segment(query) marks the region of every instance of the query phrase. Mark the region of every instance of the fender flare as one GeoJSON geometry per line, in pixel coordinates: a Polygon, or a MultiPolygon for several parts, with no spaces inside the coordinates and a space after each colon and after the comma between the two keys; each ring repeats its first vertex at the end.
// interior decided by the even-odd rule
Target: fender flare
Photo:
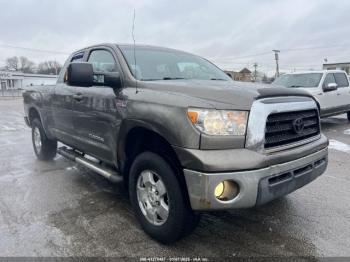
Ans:
{"type": "Polygon", "coordinates": [[[125,153],[125,149],[128,133],[135,128],[142,128],[146,129],[155,133],[161,137],[165,140],[169,142],[170,146],[176,144],[176,139],[170,130],[167,130],[153,122],[139,120],[137,119],[124,119],[119,129],[117,140],[117,152],[118,166],[123,170],[125,166],[125,162],[126,158],[125,153]]]}

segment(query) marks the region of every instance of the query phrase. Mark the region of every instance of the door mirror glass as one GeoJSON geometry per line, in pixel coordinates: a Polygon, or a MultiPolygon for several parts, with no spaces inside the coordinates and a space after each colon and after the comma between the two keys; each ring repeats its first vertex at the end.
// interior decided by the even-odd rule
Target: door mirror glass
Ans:
{"type": "Polygon", "coordinates": [[[337,90],[338,85],[335,83],[330,83],[326,84],[323,88],[323,91],[326,92],[337,90]]]}
{"type": "Polygon", "coordinates": [[[121,80],[119,72],[104,73],[98,72],[96,74],[95,72],[93,77],[94,85],[99,86],[106,86],[110,87],[114,89],[118,89],[122,87],[122,85],[121,80]]]}
{"type": "Polygon", "coordinates": [[[78,62],[72,62],[74,63],[70,63],[68,67],[66,72],[65,79],[64,79],[67,84],[71,86],[76,86],[89,87],[93,85],[93,68],[91,64],[90,63],[78,62]]]}

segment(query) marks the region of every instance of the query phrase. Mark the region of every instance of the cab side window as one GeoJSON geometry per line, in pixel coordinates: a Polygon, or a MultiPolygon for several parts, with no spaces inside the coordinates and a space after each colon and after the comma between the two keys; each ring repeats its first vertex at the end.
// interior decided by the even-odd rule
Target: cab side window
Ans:
{"type": "Polygon", "coordinates": [[[325,88],[328,84],[332,83],[336,83],[333,73],[329,73],[329,75],[328,73],[324,81],[323,85],[325,88]]]}
{"type": "Polygon", "coordinates": [[[118,72],[118,71],[115,60],[112,54],[109,52],[105,50],[95,50],[93,51],[92,51],[89,57],[88,62],[92,64],[95,72],[102,72],[100,73],[109,72],[118,72]]]}
{"type": "Polygon", "coordinates": [[[344,87],[348,87],[349,85],[349,83],[347,77],[344,73],[334,73],[334,75],[336,82],[338,86],[338,88],[344,87]]]}

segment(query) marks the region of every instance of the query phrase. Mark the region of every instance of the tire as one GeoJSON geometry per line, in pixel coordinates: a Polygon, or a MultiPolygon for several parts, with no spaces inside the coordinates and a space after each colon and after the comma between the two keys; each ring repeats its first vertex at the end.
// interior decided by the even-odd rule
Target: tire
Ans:
{"type": "Polygon", "coordinates": [[[350,112],[347,112],[347,118],[350,122],[350,112]]]}
{"type": "Polygon", "coordinates": [[[129,186],[129,193],[131,202],[137,219],[146,233],[156,240],[164,244],[169,244],[176,241],[192,232],[198,223],[199,219],[199,215],[195,214],[190,207],[189,202],[185,193],[185,188],[181,187],[181,183],[177,177],[177,173],[160,155],[150,152],[144,152],[137,156],[132,164],[130,171],[129,186]],[[145,211],[147,210],[155,210],[155,213],[145,211]],[[163,183],[164,189],[162,189],[161,183],[163,183]],[[166,206],[168,209],[168,214],[166,211],[166,206]],[[149,216],[147,214],[156,214],[149,216]]]}
{"type": "Polygon", "coordinates": [[[56,155],[57,151],[57,141],[48,139],[43,128],[41,123],[39,119],[34,119],[31,124],[32,130],[32,140],[34,151],[38,159],[44,161],[52,160],[56,155]]]}

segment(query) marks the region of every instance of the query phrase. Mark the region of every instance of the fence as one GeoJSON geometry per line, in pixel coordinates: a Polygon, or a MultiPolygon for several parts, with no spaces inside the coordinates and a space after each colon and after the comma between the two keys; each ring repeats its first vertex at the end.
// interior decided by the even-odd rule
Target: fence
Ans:
{"type": "Polygon", "coordinates": [[[4,90],[6,89],[0,89],[0,97],[22,97],[22,94],[23,90],[21,89],[10,89],[4,90]]]}

